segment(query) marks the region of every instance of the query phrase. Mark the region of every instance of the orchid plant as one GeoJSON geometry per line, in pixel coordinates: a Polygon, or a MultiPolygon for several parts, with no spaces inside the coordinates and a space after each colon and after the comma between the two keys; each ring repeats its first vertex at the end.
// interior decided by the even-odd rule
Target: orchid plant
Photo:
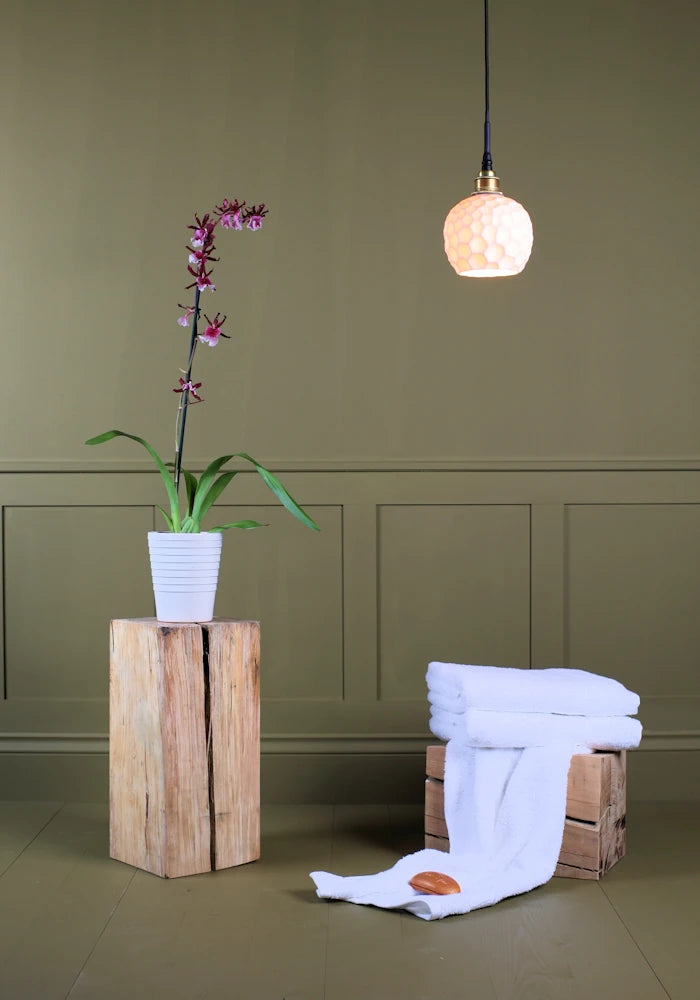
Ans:
{"type": "MultiPolygon", "coordinates": [[[[182,327],[190,327],[190,340],[186,369],[180,369],[179,385],[171,390],[179,396],[175,429],[175,454],[173,462],[165,463],[151,445],[141,437],[118,430],[109,430],[86,441],[87,445],[101,444],[117,437],[126,437],[142,445],[154,460],[165,485],[169,502],[170,512],[158,505],[171,533],[201,533],[202,519],[236,475],[237,471],[221,471],[231,459],[239,458],[251,464],[272,492],[288,511],[309,528],[318,531],[318,526],[296,502],[277,478],[246,452],[239,452],[219,457],[210,463],[198,478],[182,466],[187,413],[190,406],[204,401],[200,393],[202,382],[193,382],[193,364],[198,342],[216,348],[222,339],[231,339],[222,330],[226,317],[217,312],[212,320],[204,313],[206,325],[203,333],[199,333],[201,293],[216,291],[212,279],[212,264],[216,261],[214,239],[217,226],[224,230],[256,232],[261,229],[263,219],[267,212],[264,204],[248,206],[235,200],[224,199],[221,205],[201,217],[195,213],[189,245],[187,270],[194,280],[185,288],[194,290],[193,306],[178,305],[184,312],[176,322],[182,327]],[[179,493],[181,477],[185,483],[186,503],[182,514],[179,493]]],[[[231,528],[250,529],[265,526],[258,521],[244,520],[217,526],[208,530],[218,532],[231,528]]]]}

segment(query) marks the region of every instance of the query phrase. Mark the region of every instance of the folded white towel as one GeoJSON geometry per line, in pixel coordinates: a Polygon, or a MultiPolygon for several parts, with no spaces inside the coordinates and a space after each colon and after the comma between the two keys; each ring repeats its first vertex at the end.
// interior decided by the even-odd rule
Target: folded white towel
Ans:
{"type": "Polygon", "coordinates": [[[578,669],[552,668],[531,670],[507,667],[479,666],[432,662],[428,666],[426,681],[432,697],[441,699],[438,707],[457,712],[471,707],[488,710],[511,712],[530,712],[601,716],[635,715],[639,707],[639,696],[628,690],[618,681],[578,669]]]}
{"type": "Polygon", "coordinates": [[[561,745],[523,750],[490,750],[469,748],[448,742],[445,766],[445,813],[450,839],[450,854],[424,849],[401,859],[392,869],[372,875],[343,877],[320,871],[311,872],[319,897],[339,899],[385,908],[404,908],[427,921],[484,907],[542,884],[552,877],[560,850],[565,817],[566,780],[572,749],[561,745]],[[461,885],[461,893],[442,896],[419,894],[407,884],[415,873],[433,870],[450,875],[461,885]]]}
{"type": "Polygon", "coordinates": [[[599,749],[620,750],[639,746],[643,729],[639,720],[625,716],[595,717],[590,716],[488,711],[469,709],[460,714],[441,711],[433,706],[430,718],[430,730],[444,741],[454,740],[466,746],[498,748],[527,747],[540,747],[556,743],[563,743],[593,750],[599,749]]]}

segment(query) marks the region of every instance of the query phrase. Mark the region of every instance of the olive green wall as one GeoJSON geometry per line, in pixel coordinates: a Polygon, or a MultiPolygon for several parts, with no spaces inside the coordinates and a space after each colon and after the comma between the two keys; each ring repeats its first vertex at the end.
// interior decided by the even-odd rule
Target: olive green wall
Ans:
{"type": "Polygon", "coordinates": [[[153,524],[162,489],[135,445],[119,441],[88,451],[84,438],[113,426],[144,435],[166,453],[172,438],[174,385],[184,360],[186,334],[175,323],[178,302],[187,302],[184,246],[191,215],[227,195],[270,204],[262,233],[221,234],[212,310],[226,312],[230,341],[196,357],[206,403],[190,414],[187,448],[190,465],[243,447],[277,469],[324,530],[315,536],[269,505],[269,495],[250,474],[237,478],[224,500],[271,523],[267,531],[227,537],[218,614],[262,619],[264,791],[269,799],[420,797],[420,757],[428,735],[423,673],[429,658],[539,666],[562,664],[613,674],[642,694],[646,741],[630,763],[632,793],[640,798],[697,796],[700,753],[700,578],[700,349],[697,320],[698,52],[700,20],[695,3],[616,0],[573,4],[492,0],[492,152],[505,192],[527,205],[536,239],[528,268],[517,278],[483,283],[456,278],[443,255],[441,229],[448,208],[467,194],[481,161],[482,11],[479,0],[209,2],[200,9],[179,0],[29,0],[7,4],[0,36],[2,159],[4,373],[0,433],[5,700],[0,704],[0,795],[105,794],[108,619],[151,613],[144,534],[153,524]]]}

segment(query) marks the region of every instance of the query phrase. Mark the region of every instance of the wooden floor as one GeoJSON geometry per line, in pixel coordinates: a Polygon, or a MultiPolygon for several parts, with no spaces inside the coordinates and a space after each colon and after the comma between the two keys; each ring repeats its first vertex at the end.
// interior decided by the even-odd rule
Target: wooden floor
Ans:
{"type": "Polygon", "coordinates": [[[308,872],[319,867],[344,874],[373,872],[390,866],[400,855],[422,847],[420,806],[271,806],[263,811],[263,859],[235,870],[165,881],[109,859],[107,807],[85,804],[2,802],[0,806],[0,996],[4,1000],[264,1000],[552,1000],[697,1000],[700,995],[700,804],[632,805],[628,814],[628,856],[600,883],[556,879],[531,893],[467,915],[427,923],[409,914],[317,900],[308,872]]]}

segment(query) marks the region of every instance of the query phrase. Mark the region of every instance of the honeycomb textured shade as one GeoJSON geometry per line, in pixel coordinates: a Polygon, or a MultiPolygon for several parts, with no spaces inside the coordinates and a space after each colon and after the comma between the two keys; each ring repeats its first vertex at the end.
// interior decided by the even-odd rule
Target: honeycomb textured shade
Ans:
{"type": "Polygon", "coordinates": [[[474,193],[453,207],[447,216],[444,227],[445,252],[454,270],[461,276],[486,277],[513,275],[523,270],[530,256],[533,242],[533,232],[531,220],[525,208],[514,200],[499,193],[474,193]]]}

